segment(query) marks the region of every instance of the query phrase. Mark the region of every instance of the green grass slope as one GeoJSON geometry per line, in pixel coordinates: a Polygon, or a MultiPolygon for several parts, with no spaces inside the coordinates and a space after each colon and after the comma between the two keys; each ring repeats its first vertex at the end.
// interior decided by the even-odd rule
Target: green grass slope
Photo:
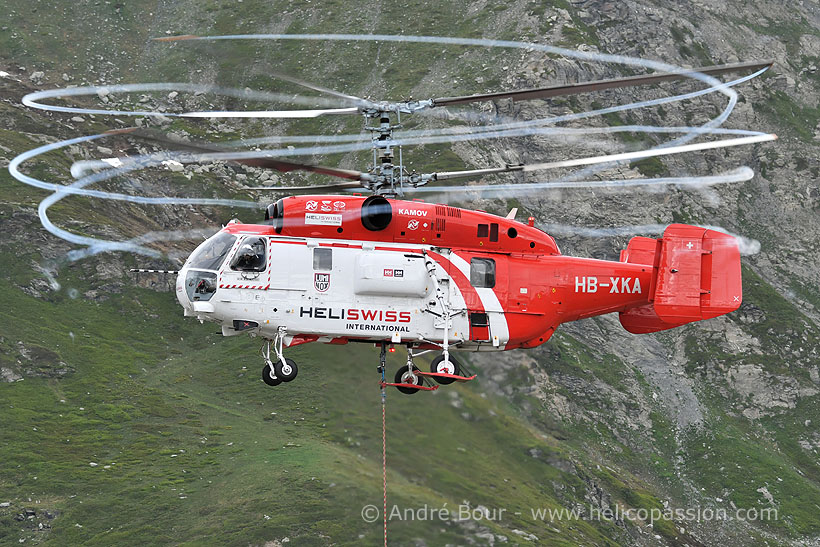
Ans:
{"type": "MultiPolygon", "coordinates": [[[[361,346],[301,348],[288,353],[302,366],[298,380],[273,389],[260,382],[256,343],[245,339],[221,339],[212,326],[182,320],[170,294],[131,289],[100,303],[57,295],[42,300],[26,295],[6,279],[0,285],[6,311],[3,324],[4,354],[14,360],[19,341],[27,348],[41,348],[42,371],[64,361],[74,370],[61,378],[33,377],[0,385],[3,421],[0,433],[0,497],[12,504],[0,510],[0,542],[16,542],[19,538],[56,544],[179,543],[253,544],[287,537],[302,544],[376,542],[381,536],[381,523],[367,524],[359,515],[364,504],[381,505],[381,412],[375,349],[361,346]],[[13,518],[28,508],[37,511],[36,518],[19,522],[13,518]],[[51,529],[37,530],[38,522],[46,522],[51,529]]],[[[624,532],[579,522],[543,524],[529,518],[529,507],[561,507],[552,485],[557,482],[583,493],[581,478],[560,470],[573,465],[559,444],[467,386],[407,397],[391,391],[387,402],[389,503],[405,509],[450,507],[455,514],[464,502],[508,511],[499,521],[478,521],[492,533],[510,536],[512,528],[568,544],[605,541],[624,532]]],[[[462,539],[472,531],[459,522],[416,522],[392,520],[391,536],[402,543],[422,539],[435,544],[462,539]]],[[[65,287],[83,289],[80,279],[62,278],[65,287]]],[[[389,364],[395,370],[399,356],[389,364]]],[[[583,501],[577,493],[570,500],[583,501]]]]}

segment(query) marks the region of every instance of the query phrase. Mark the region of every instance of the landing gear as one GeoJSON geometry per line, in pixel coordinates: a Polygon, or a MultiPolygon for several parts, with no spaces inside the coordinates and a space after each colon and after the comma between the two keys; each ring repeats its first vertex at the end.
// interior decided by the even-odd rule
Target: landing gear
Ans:
{"type": "Polygon", "coordinates": [[[430,372],[437,375],[433,377],[436,382],[442,385],[448,385],[456,381],[456,377],[442,376],[437,376],[441,374],[446,374],[452,376],[462,376],[462,367],[450,354],[446,355],[442,354],[432,360],[430,368],[430,372]]]}
{"type": "Polygon", "coordinates": [[[262,373],[262,379],[267,385],[276,386],[284,382],[289,382],[296,378],[298,372],[298,368],[295,362],[291,359],[284,357],[282,350],[284,336],[286,331],[285,327],[279,327],[278,331],[273,341],[267,339],[261,351],[265,364],[262,373]],[[271,345],[274,346],[275,356],[274,354],[275,362],[271,358],[271,345]]]}
{"type": "Polygon", "coordinates": [[[432,386],[426,385],[422,376],[426,374],[422,372],[412,363],[413,354],[409,346],[408,349],[408,357],[406,365],[398,369],[394,378],[394,383],[385,382],[386,352],[387,343],[383,342],[381,344],[380,365],[377,370],[381,375],[382,398],[384,395],[384,387],[389,386],[396,387],[401,393],[408,394],[412,394],[416,393],[420,390],[432,391],[436,390],[440,386],[432,386]]]}
{"type": "Polygon", "coordinates": [[[396,384],[401,384],[395,386],[399,391],[405,394],[413,394],[419,391],[419,388],[408,387],[411,385],[422,386],[423,381],[421,376],[416,373],[420,370],[416,366],[409,362],[408,364],[398,369],[395,376],[394,380],[396,384]]]}
{"type": "Polygon", "coordinates": [[[277,377],[273,371],[271,365],[267,364],[263,367],[262,374],[262,378],[265,383],[270,386],[276,386],[282,383],[282,380],[277,377]]]}
{"type": "Polygon", "coordinates": [[[278,361],[274,363],[274,367],[275,375],[284,382],[289,382],[296,378],[298,372],[298,368],[295,362],[291,358],[286,358],[284,363],[278,361]]]}

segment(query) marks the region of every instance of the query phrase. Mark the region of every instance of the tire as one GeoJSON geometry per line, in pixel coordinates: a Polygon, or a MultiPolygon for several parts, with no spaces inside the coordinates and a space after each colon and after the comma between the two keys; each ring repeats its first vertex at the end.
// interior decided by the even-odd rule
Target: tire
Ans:
{"type": "Polygon", "coordinates": [[[264,365],[262,373],[262,379],[267,385],[272,386],[277,386],[283,381],[277,377],[273,377],[272,374],[273,370],[272,370],[270,365],[264,365]]]}
{"type": "Polygon", "coordinates": [[[298,368],[296,364],[292,359],[286,358],[286,365],[283,365],[278,359],[274,364],[274,370],[276,377],[280,379],[283,382],[289,382],[296,378],[298,372],[298,368]]]}
{"type": "MultiPolygon", "coordinates": [[[[404,376],[409,372],[409,368],[407,364],[397,370],[396,374],[394,378],[395,383],[411,383],[409,378],[405,380],[404,376]]],[[[401,393],[408,394],[412,394],[417,393],[420,389],[397,386],[397,388],[401,393]]],[[[417,375],[416,378],[415,385],[422,385],[422,377],[417,375]]],[[[417,367],[413,366],[413,370],[419,370],[417,367]]]]}
{"type": "MultiPolygon", "coordinates": [[[[447,371],[438,369],[443,366],[444,356],[443,354],[438,356],[431,362],[430,371],[433,373],[440,373],[447,371]]],[[[461,375],[461,371],[460,364],[450,355],[448,360],[453,369],[452,375],[461,375]]],[[[434,380],[441,385],[448,385],[456,381],[452,378],[442,378],[433,376],[434,380]]]]}

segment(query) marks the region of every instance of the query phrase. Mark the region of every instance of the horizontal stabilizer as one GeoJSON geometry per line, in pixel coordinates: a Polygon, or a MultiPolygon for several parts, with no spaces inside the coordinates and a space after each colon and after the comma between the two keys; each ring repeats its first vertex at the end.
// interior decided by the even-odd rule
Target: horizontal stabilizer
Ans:
{"type": "Polygon", "coordinates": [[[621,261],[652,265],[655,271],[649,293],[649,303],[620,313],[620,320],[625,329],[634,333],[656,332],[695,321],[716,317],[736,310],[742,302],[742,289],[740,257],[737,241],[733,236],[700,227],[678,224],[668,226],[661,239],[633,238],[621,256],[621,261]]]}

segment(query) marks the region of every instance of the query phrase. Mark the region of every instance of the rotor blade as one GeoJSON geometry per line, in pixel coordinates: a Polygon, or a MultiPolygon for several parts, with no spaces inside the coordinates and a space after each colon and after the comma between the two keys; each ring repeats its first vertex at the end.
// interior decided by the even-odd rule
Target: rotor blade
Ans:
{"type": "Polygon", "coordinates": [[[509,172],[520,171],[524,171],[524,164],[520,165],[507,165],[503,167],[458,171],[434,173],[433,175],[433,179],[439,181],[461,178],[470,178],[470,177],[509,172]]]}
{"type": "Polygon", "coordinates": [[[581,166],[629,160],[629,161],[652,157],[676,154],[686,152],[697,151],[745,145],[776,140],[778,135],[772,134],[758,135],[691,144],[616,154],[559,161],[527,165],[523,166],[522,171],[527,172],[557,168],[581,166]]]}
{"type": "Polygon", "coordinates": [[[360,97],[349,95],[333,90],[283,74],[274,72],[269,74],[278,79],[284,80],[303,87],[334,96],[355,102],[364,105],[370,105],[370,102],[360,97]]]}
{"type": "MultiPolygon", "coordinates": [[[[770,141],[778,139],[775,134],[763,134],[750,136],[670,147],[645,150],[610,155],[598,156],[524,165],[508,165],[503,167],[449,172],[433,173],[432,179],[438,181],[518,171],[523,172],[528,172],[558,168],[573,167],[629,160],[629,161],[652,157],[688,152],[744,145],[770,141]]],[[[437,187],[431,187],[431,191],[437,187]]]]}
{"type": "MultiPolygon", "coordinates": [[[[356,102],[362,105],[370,105],[371,103],[365,99],[355,96],[349,95],[305,81],[283,74],[274,72],[269,74],[276,78],[290,82],[303,87],[341,98],[356,102]]],[[[196,35],[182,35],[178,36],[173,36],[153,38],[152,41],[162,42],[183,41],[198,38],[196,35]]]]}
{"type": "Polygon", "coordinates": [[[746,71],[755,71],[771,66],[774,61],[764,61],[710,66],[668,73],[660,73],[594,81],[537,88],[463,96],[437,98],[432,100],[433,106],[444,106],[482,101],[487,101],[505,98],[511,98],[515,101],[564,96],[608,89],[629,87],[681,79],[697,73],[712,75],[718,75],[731,72],[746,71]]]}
{"type": "Polygon", "coordinates": [[[353,189],[365,189],[361,184],[354,182],[341,183],[322,185],[291,187],[262,186],[252,187],[243,187],[244,190],[262,191],[281,192],[297,194],[307,194],[331,192],[343,190],[346,191],[353,189]]]}
{"type": "Polygon", "coordinates": [[[747,181],[754,177],[754,173],[749,167],[744,167],[732,171],[716,175],[706,176],[695,176],[627,179],[621,180],[594,180],[566,181],[560,180],[545,182],[499,184],[488,185],[484,184],[452,186],[439,186],[408,188],[403,189],[406,194],[434,194],[455,195],[460,197],[469,192],[476,192],[486,197],[509,197],[534,195],[539,194],[546,190],[565,189],[614,188],[622,189],[645,186],[662,186],[673,185],[696,189],[722,184],[747,181]]]}
{"type": "Polygon", "coordinates": [[[253,111],[196,111],[179,114],[180,117],[193,118],[279,118],[284,119],[307,118],[314,118],[325,115],[336,115],[359,114],[359,107],[347,107],[349,108],[327,109],[287,110],[253,111]]]}
{"type": "Polygon", "coordinates": [[[189,35],[179,35],[163,37],[152,38],[151,41],[164,42],[181,41],[199,38],[199,36],[195,35],[187,34],[189,35]]]}
{"type": "MultiPolygon", "coordinates": [[[[353,170],[349,170],[317,165],[311,165],[279,160],[271,158],[259,157],[261,158],[250,158],[232,159],[228,161],[249,166],[274,169],[281,172],[298,171],[303,171],[338,177],[350,180],[358,181],[363,178],[363,173],[353,170]]],[[[128,132],[132,135],[160,143],[169,147],[191,151],[197,153],[230,153],[231,151],[217,145],[202,143],[194,143],[175,140],[170,138],[166,135],[154,130],[138,128],[128,132]]],[[[123,134],[127,131],[119,130],[123,134]]]]}

